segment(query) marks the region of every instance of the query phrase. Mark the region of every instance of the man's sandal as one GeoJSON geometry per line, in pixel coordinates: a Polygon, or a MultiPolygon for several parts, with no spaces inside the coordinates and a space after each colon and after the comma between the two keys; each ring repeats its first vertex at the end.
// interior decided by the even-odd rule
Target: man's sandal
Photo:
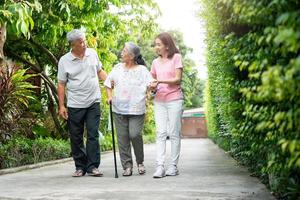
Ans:
{"type": "Polygon", "coordinates": [[[85,172],[83,170],[79,169],[80,170],[76,170],[73,174],[72,177],[81,177],[85,175],[85,172]]]}
{"type": "Polygon", "coordinates": [[[90,173],[89,171],[88,174],[90,176],[99,177],[103,176],[103,173],[97,168],[93,168],[90,173]]]}

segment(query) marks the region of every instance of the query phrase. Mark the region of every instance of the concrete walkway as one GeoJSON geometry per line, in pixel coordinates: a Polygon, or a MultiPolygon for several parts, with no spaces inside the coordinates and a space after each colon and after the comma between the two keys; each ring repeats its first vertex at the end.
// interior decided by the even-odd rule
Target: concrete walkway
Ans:
{"type": "MultiPolygon", "coordinates": [[[[239,199],[248,200],[253,199],[258,199],[265,200],[274,199],[266,188],[257,178],[251,177],[246,169],[237,165],[235,161],[227,155],[208,139],[182,139],[182,150],[179,167],[180,175],[175,177],[167,177],[160,179],[153,179],[152,175],[154,171],[155,151],[155,144],[145,145],[145,162],[147,174],[143,176],[138,175],[136,168],[134,168],[134,174],[130,177],[121,177],[122,170],[118,158],[118,165],[119,179],[114,179],[113,157],[113,153],[106,153],[102,155],[102,160],[101,169],[104,173],[104,177],[93,177],[87,176],[79,178],[75,178],[71,177],[74,167],[73,161],[15,173],[0,176],[0,200],[11,199],[60,200],[64,199],[77,200],[102,199],[125,200],[129,199],[162,200],[186,199],[203,200],[209,200],[224,199],[228,200],[239,199]]],[[[168,153],[170,150],[170,145],[168,144],[168,153]]]]}

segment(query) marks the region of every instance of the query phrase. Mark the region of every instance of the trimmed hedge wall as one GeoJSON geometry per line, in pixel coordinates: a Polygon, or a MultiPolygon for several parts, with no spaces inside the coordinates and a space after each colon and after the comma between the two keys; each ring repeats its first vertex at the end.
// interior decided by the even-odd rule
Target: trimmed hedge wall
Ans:
{"type": "Polygon", "coordinates": [[[241,163],[247,166],[253,173],[261,178],[263,182],[267,184],[277,197],[284,199],[299,199],[300,195],[300,0],[201,0],[202,6],[201,16],[206,20],[208,50],[207,55],[208,79],[206,90],[206,113],[208,121],[209,135],[214,141],[227,150],[241,163]]]}

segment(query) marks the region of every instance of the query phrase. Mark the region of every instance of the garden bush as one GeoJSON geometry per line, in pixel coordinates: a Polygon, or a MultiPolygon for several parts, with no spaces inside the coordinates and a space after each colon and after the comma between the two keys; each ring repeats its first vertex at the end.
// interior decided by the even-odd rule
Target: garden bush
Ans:
{"type": "Polygon", "coordinates": [[[244,0],[201,0],[203,6],[201,14],[206,19],[208,51],[207,55],[208,81],[206,91],[206,112],[210,137],[220,145],[230,152],[240,163],[245,165],[268,186],[278,198],[287,199],[299,199],[300,193],[300,67],[300,0],[254,0],[250,1],[244,0]]]}
{"type": "Polygon", "coordinates": [[[0,169],[14,167],[46,161],[70,157],[70,146],[69,142],[61,139],[54,139],[49,137],[45,138],[40,137],[34,140],[20,136],[18,136],[8,141],[4,144],[0,146],[0,169]]]}

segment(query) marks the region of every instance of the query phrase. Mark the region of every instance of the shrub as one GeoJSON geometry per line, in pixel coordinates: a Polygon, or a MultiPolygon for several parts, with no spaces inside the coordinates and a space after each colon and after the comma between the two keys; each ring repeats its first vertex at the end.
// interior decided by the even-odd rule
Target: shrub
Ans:
{"type": "Polygon", "coordinates": [[[241,0],[237,1],[229,0],[222,1],[212,0],[202,0],[203,4],[202,14],[206,21],[207,27],[207,40],[208,52],[207,56],[208,76],[208,82],[206,94],[206,101],[209,134],[216,142],[230,151],[233,156],[246,166],[264,182],[268,184],[271,190],[279,197],[287,199],[297,199],[300,195],[300,122],[300,56],[300,20],[299,1],[289,0],[285,1],[271,0],[255,0],[251,1],[241,0]]]}
{"type": "Polygon", "coordinates": [[[36,88],[26,81],[34,75],[25,74],[27,70],[19,69],[15,66],[11,67],[11,65],[1,66],[0,71],[0,144],[8,138],[12,137],[12,134],[19,132],[23,128],[18,122],[22,117],[22,115],[29,104],[29,100],[31,99],[35,100],[32,88],[36,88]]]}
{"type": "Polygon", "coordinates": [[[65,158],[70,156],[70,145],[68,141],[62,140],[61,139],[43,138],[41,137],[33,140],[20,136],[12,139],[0,147],[0,168],[4,168],[15,167],[23,165],[36,163],[39,162],[52,160],[56,159],[65,158]]]}

